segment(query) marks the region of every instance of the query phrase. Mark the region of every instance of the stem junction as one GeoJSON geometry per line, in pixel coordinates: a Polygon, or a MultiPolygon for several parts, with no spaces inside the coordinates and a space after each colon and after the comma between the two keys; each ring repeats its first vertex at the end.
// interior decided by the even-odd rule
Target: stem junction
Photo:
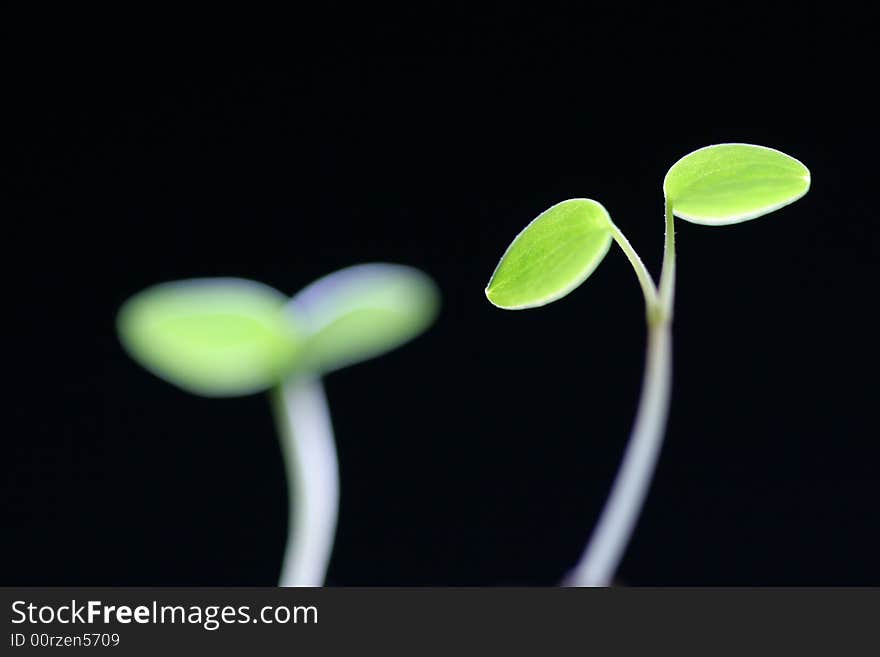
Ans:
{"type": "Polygon", "coordinates": [[[612,234],[632,264],[645,296],[647,327],[647,343],[645,367],[639,404],[627,447],[607,501],[588,544],[578,563],[565,580],[567,586],[609,586],[630,540],[652,479],[662,444],[669,410],[672,372],[672,340],[671,329],[675,279],[675,256],[674,221],[671,203],[666,198],[665,205],[666,230],[663,263],[658,290],[642,261],[619,229],[612,225],[612,234]]]}

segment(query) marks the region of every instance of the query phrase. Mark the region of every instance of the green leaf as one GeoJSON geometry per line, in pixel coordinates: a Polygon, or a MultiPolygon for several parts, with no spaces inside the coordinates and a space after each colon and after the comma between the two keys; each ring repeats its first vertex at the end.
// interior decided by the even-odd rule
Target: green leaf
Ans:
{"type": "Polygon", "coordinates": [[[305,366],[319,372],[327,372],[371,358],[391,350],[419,335],[432,323],[438,312],[439,296],[436,286],[426,274],[414,268],[395,264],[371,263],[342,269],[315,281],[293,297],[288,308],[308,331],[305,366]]]}
{"type": "Polygon", "coordinates": [[[522,309],[543,306],[566,295],[582,283],[595,269],[608,251],[612,237],[612,224],[608,213],[600,203],[589,199],[570,199],[554,205],[536,218],[516,237],[502,257],[492,276],[486,289],[486,296],[495,306],[505,309],[522,309]]]}
{"type": "Polygon", "coordinates": [[[284,312],[285,296],[270,287],[251,281],[232,278],[210,278],[178,281],[153,286],[130,298],[120,309],[117,319],[119,337],[127,352],[145,368],[167,381],[195,394],[206,396],[233,396],[254,393],[274,385],[294,364],[301,342],[294,324],[284,312]]]}
{"type": "Polygon", "coordinates": [[[810,186],[810,172],[801,162],[779,151],[761,146],[731,143],[709,146],[688,154],[671,167],[664,180],[664,193],[676,216],[695,223],[713,225],[733,224],[759,217],[792,203],[806,194],[810,186]]]}

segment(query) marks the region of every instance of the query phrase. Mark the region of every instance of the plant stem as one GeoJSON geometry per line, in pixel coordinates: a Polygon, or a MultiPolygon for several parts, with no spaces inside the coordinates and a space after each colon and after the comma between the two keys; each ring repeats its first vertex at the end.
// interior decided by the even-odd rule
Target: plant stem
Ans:
{"type": "Polygon", "coordinates": [[[333,546],[338,515],[339,483],[338,463],[331,421],[322,384],[318,378],[295,377],[277,386],[273,392],[273,407],[276,417],[285,467],[289,500],[288,534],[279,585],[284,587],[297,586],[323,586],[333,546]]]}
{"type": "Polygon", "coordinates": [[[619,245],[630,262],[634,270],[642,289],[646,304],[646,308],[649,310],[657,304],[658,297],[656,288],[650,274],[641,259],[633,248],[628,240],[616,225],[612,223],[611,228],[613,238],[619,245]]]}
{"type": "Polygon", "coordinates": [[[666,233],[659,294],[654,286],[642,262],[618,229],[614,228],[614,236],[632,263],[645,294],[648,330],[645,368],[640,399],[635,420],[623,459],[608,499],[591,538],[578,564],[566,579],[565,584],[576,586],[606,586],[610,585],[631,537],[650,485],[663,441],[670,403],[672,363],[672,345],[671,326],[675,276],[674,221],[670,202],[665,201],[666,233]]]}
{"type": "Polygon", "coordinates": [[[645,371],[640,402],[628,445],[608,499],[589,543],[580,561],[569,577],[568,583],[575,586],[609,586],[629,541],[648,489],[662,443],[668,409],[671,372],[671,334],[669,322],[661,321],[655,323],[649,328],[645,371]]]}
{"type": "Polygon", "coordinates": [[[675,241],[675,231],[673,211],[671,202],[665,197],[664,201],[665,209],[665,232],[664,255],[660,278],[659,297],[664,312],[670,322],[673,314],[676,268],[675,241]]]}

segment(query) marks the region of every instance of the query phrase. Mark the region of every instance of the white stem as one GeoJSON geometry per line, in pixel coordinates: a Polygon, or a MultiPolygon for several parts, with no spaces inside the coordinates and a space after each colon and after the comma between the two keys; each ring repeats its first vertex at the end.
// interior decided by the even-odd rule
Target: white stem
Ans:
{"type": "Polygon", "coordinates": [[[339,479],[337,455],[329,412],[322,384],[318,378],[313,379],[297,377],[285,382],[274,391],[274,406],[278,422],[289,496],[288,534],[279,585],[284,587],[299,586],[323,586],[336,532],[339,496],[339,479]]]}
{"type": "Polygon", "coordinates": [[[649,327],[646,365],[640,402],[629,442],[609,497],[589,543],[580,561],[566,583],[575,586],[609,586],[628,544],[649,487],[663,440],[669,403],[671,376],[671,334],[669,322],[661,321],[649,327]]]}
{"type": "Polygon", "coordinates": [[[640,401],[629,441],[610,494],[589,542],[579,562],[563,583],[574,586],[609,586],[629,543],[650,485],[664,438],[670,400],[672,371],[672,346],[671,327],[675,280],[675,257],[674,220],[671,205],[667,198],[665,204],[666,234],[659,292],[655,289],[643,264],[622,233],[615,226],[613,234],[634,267],[645,296],[648,322],[647,354],[640,401]]]}

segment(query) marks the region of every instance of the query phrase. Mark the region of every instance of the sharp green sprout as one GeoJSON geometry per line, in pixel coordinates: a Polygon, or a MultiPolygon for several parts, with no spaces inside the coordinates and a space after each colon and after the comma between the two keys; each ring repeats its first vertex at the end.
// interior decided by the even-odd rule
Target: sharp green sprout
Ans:
{"type": "Polygon", "coordinates": [[[545,305],[566,295],[584,281],[600,263],[609,249],[612,237],[610,217],[602,205],[589,199],[571,199],[555,205],[537,217],[517,236],[502,258],[487,289],[487,296],[494,305],[507,309],[524,309],[545,305]]]}
{"type": "Polygon", "coordinates": [[[579,586],[609,586],[629,541],[653,474],[664,434],[670,399],[671,375],[671,328],[674,302],[675,272],[674,216],[701,225],[727,225],[757,218],[796,201],[809,191],[810,171],[799,161],[776,150],[756,145],[732,143],[709,146],[686,155],[668,170],[664,182],[666,236],[660,281],[657,286],[640,258],[601,204],[591,199],[572,199],[556,204],[533,220],[512,242],[493,273],[485,292],[489,301],[500,308],[514,310],[541,306],[563,297],[580,285],[601,262],[612,239],[619,245],[633,267],[645,299],[648,332],[646,360],[641,396],[627,448],[607,501],[585,551],[564,583],[579,586]]]}
{"type": "Polygon", "coordinates": [[[121,307],[116,321],[120,339],[127,352],[149,371],[186,391],[206,397],[226,397],[271,391],[289,491],[288,537],[280,579],[281,586],[322,586],[332,550],[338,512],[338,466],[331,422],[321,380],[323,374],[382,354],[412,339],[427,328],[436,316],[439,297],[434,283],[423,273],[410,267],[388,264],[365,264],[343,269],[316,281],[288,300],[282,293],[258,282],[233,278],[192,279],[156,285],[133,296],[121,307]]]}

